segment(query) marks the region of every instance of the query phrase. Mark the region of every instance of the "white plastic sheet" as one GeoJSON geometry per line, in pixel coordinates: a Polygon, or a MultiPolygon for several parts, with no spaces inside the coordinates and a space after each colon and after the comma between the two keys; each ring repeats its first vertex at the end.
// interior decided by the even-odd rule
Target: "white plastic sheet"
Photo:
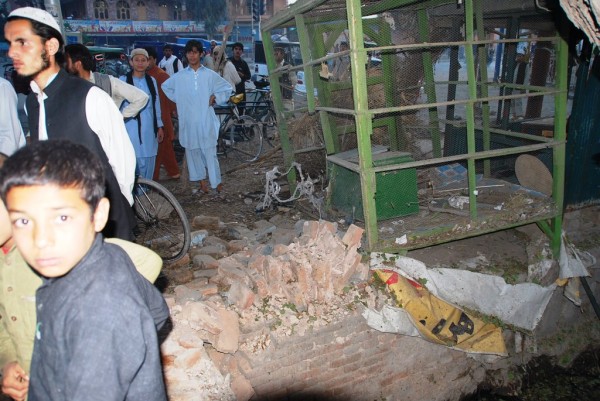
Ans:
{"type": "Polygon", "coordinates": [[[390,269],[406,277],[421,282],[426,281],[425,285],[430,292],[441,299],[458,307],[464,307],[488,315],[495,316],[504,322],[526,330],[533,331],[539,322],[556,286],[543,287],[532,283],[525,283],[513,285],[508,284],[500,277],[457,269],[439,268],[428,269],[425,264],[415,259],[393,254],[371,253],[371,269],[390,269]]]}

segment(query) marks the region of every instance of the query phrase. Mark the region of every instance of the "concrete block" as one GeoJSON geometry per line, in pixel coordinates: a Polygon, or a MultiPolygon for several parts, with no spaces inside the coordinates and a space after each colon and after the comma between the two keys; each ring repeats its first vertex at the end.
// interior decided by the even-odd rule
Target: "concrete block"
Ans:
{"type": "Polygon", "coordinates": [[[210,333],[217,335],[222,331],[222,327],[220,323],[220,314],[216,309],[202,302],[193,302],[183,305],[180,317],[189,321],[190,327],[205,330],[210,333]]]}
{"type": "Polygon", "coordinates": [[[193,290],[198,290],[208,284],[208,280],[205,276],[200,278],[195,278],[191,281],[185,284],[186,287],[193,290]]]}
{"type": "Polygon", "coordinates": [[[265,220],[260,220],[255,223],[255,227],[253,231],[255,240],[258,241],[262,241],[264,240],[273,233],[274,233],[277,227],[273,224],[265,220]]]}
{"type": "Polygon", "coordinates": [[[192,221],[192,227],[195,229],[202,229],[207,230],[213,232],[220,230],[220,224],[221,222],[219,218],[214,216],[208,216],[200,215],[194,217],[192,221]]]}
{"type": "Polygon", "coordinates": [[[257,254],[267,255],[271,255],[273,251],[273,245],[271,244],[260,244],[254,248],[254,253],[257,254]]]}
{"type": "Polygon", "coordinates": [[[273,248],[272,256],[276,257],[287,254],[288,250],[288,246],[280,243],[281,244],[275,244],[273,248]]]}
{"type": "Polygon", "coordinates": [[[166,263],[170,268],[187,267],[188,267],[191,261],[189,254],[185,254],[183,257],[176,261],[170,263],[166,263]]]}
{"type": "Polygon", "coordinates": [[[212,269],[207,269],[197,270],[193,272],[194,277],[197,278],[206,278],[209,282],[212,277],[216,276],[218,272],[216,268],[212,269]]]}
{"type": "Polygon", "coordinates": [[[297,237],[295,230],[291,229],[286,229],[278,227],[276,231],[272,235],[272,240],[274,244],[279,244],[288,245],[292,243],[297,237]]]}
{"type": "Polygon", "coordinates": [[[248,274],[251,280],[252,286],[257,295],[258,298],[254,299],[261,299],[269,296],[269,286],[267,281],[264,276],[260,273],[256,271],[249,271],[248,274]]]}
{"type": "Polygon", "coordinates": [[[319,223],[319,231],[323,232],[327,232],[335,236],[337,232],[337,223],[328,221],[326,220],[320,220],[319,223]]]}
{"type": "Polygon", "coordinates": [[[219,275],[224,278],[229,282],[232,283],[237,281],[245,284],[249,286],[250,284],[250,280],[246,273],[244,266],[240,264],[235,259],[231,258],[223,258],[218,268],[219,275]]]}
{"type": "Polygon", "coordinates": [[[230,304],[234,304],[242,310],[248,309],[253,304],[255,299],[255,295],[253,291],[247,286],[240,282],[237,281],[232,283],[226,296],[230,304]]]}
{"type": "Polygon", "coordinates": [[[177,340],[180,346],[186,349],[191,349],[196,348],[198,349],[203,348],[204,342],[201,338],[196,331],[193,330],[186,326],[186,329],[180,334],[177,340]]]}
{"type": "Polygon", "coordinates": [[[178,304],[181,304],[190,301],[196,302],[201,300],[204,298],[202,292],[197,289],[192,289],[184,285],[180,285],[175,287],[174,291],[176,300],[178,304]]]}
{"type": "Polygon", "coordinates": [[[202,246],[205,239],[208,235],[208,231],[206,230],[196,230],[191,232],[191,246],[202,246]]]}
{"type": "Polygon", "coordinates": [[[219,267],[219,263],[213,256],[206,254],[201,254],[201,253],[194,256],[192,262],[194,267],[202,269],[215,269],[219,267]]]}
{"type": "Polygon", "coordinates": [[[227,243],[227,248],[229,252],[234,253],[242,251],[248,248],[249,244],[248,240],[242,239],[234,239],[236,240],[232,240],[227,243]]]}
{"type": "Polygon", "coordinates": [[[200,254],[212,256],[213,258],[218,259],[228,256],[227,248],[225,246],[219,245],[211,245],[207,246],[204,246],[198,249],[198,253],[200,254]]]}
{"type": "Polygon", "coordinates": [[[316,299],[321,302],[328,302],[333,299],[334,295],[334,289],[333,285],[330,265],[329,261],[320,260],[313,262],[313,278],[315,283],[319,283],[316,289],[316,299]]]}
{"type": "Polygon", "coordinates": [[[303,234],[304,226],[304,225],[306,221],[301,219],[302,220],[298,220],[294,225],[294,230],[296,234],[296,237],[298,237],[302,235],[303,234]]]}
{"type": "Polygon", "coordinates": [[[228,247],[228,241],[226,241],[218,237],[213,235],[208,235],[205,239],[203,243],[203,246],[208,246],[212,245],[217,246],[223,249],[227,249],[228,247]]]}
{"type": "Polygon", "coordinates": [[[264,274],[265,270],[267,257],[265,255],[259,254],[253,254],[249,259],[247,266],[250,271],[252,270],[257,272],[260,274],[264,274]]]}
{"type": "Polygon", "coordinates": [[[348,229],[342,238],[342,241],[347,247],[360,246],[363,233],[364,233],[364,229],[352,224],[348,229]]]}
{"type": "Polygon", "coordinates": [[[302,237],[307,240],[314,240],[317,238],[319,230],[319,222],[315,221],[304,221],[303,226],[302,237]]]}
{"type": "Polygon", "coordinates": [[[217,342],[212,344],[218,351],[226,353],[234,353],[238,350],[240,332],[238,315],[235,312],[222,308],[218,310],[218,314],[221,325],[221,331],[217,338],[217,342]]]}
{"type": "Polygon", "coordinates": [[[192,280],[193,278],[193,273],[189,268],[188,266],[185,267],[177,269],[172,269],[172,271],[169,275],[169,278],[172,283],[186,283],[192,280]]]}

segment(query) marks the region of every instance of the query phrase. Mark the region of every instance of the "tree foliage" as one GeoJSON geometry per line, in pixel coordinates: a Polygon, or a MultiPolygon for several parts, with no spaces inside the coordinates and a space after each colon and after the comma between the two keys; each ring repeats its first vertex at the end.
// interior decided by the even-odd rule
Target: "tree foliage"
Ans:
{"type": "Polygon", "coordinates": [[[227,4],[225,0],[188,0],[186,3],[188,9],[194,19],[205,23],[205,28],[208,34],[213,34],[216,32],[218,27],[223,21],[227,19],[227,4]]]}

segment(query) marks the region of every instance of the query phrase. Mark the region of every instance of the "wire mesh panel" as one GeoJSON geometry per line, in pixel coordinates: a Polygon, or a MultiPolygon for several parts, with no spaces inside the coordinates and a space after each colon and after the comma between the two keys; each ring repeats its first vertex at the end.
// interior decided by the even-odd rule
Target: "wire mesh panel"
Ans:
{"type": "MultiPolygon", "coordinates": [[[[563,76],[558,75],[557,61],[561,43],[551,14],[521,1],[405,1],[391,2],[316,1],[301,2],[295,10],[266,25],[263,37],[284,30],[297,33],[302,60],[287,70],[279,68],[271,69],[273,78],[294,70],[298,78],[292,105],[278,115],[290,140],[290,156],[320,147],[326,150],[330,179],[341,176],[340,168],[353,170],[360,194],[359,208],[375,207],[376,212],[359,213],[368,227],[373,217],[378,221],[417,213],[420,209],[430,209],[439,169],[457,164],[466,170],[464,188],[472,204],[476,202],[478,178],[506,180],[507,185],[519,184],[516,169],[518,157],[523,154],[535,157],[550,171],[555,171],[556,149],[565,150],[561,146],[567,107],[563,76]],[[401,202],[378,204],[383,191],[392,191],[395,183],[379,179],[379,175],[398,174],[403,190],[401,202]],[[398,214],[382,212],[391,206],[398,214]]],[[[472,220],[486,213],[472,205],[461,213],[472,220]]],[[[557,209],[550,205],[545,216],[553,217],[557,209]]],[[[505,224],[515,224],[514,219],[506,219],[505,224]]],[[[338,188],[349,187],[345,181],[338,188]]],[[[550,203],[554,200],[545,193],[550,203]]]]}

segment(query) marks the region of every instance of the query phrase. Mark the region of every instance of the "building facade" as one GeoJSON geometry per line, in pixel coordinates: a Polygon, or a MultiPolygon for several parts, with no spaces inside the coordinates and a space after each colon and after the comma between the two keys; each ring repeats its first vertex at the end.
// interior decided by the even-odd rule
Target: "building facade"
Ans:
{"type": "MultiPolygon", "coordinates": [[[[251,43],[260,37],[260,22],[254,21],[246,0],[226,0],[227,12],[222,21],[202,21],[195,7],[197,3],[190,0],[169,1],[161,0],[60,0],[66,32],[81,32],[81,37],[75,35],[73,40],[80,40],[98,45],[108,45],[129,46],[136,40],[155,40],[175,43],[178,37],[195,37],[222,40],[224,34],[228,31],[228,40],[239,41],[248,45],[248,51],[252,49],[251,43]]],[[[287,7],[287,0],[262,0],[264,11],[260,21],[268,19],[279,10],[287,7]]],[[[8,2],[11,9],[23,6],[43,7],[44,1],[13,0],[8,2]]]]}

